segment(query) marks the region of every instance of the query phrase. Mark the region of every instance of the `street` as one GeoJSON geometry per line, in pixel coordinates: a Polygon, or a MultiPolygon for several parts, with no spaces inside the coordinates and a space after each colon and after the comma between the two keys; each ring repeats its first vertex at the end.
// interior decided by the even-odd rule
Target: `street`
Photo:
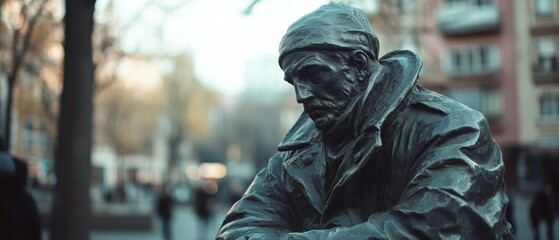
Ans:
{"type": "MultiPolygon", "coordinates": [[[[209,235],[205,238],[198,238],[199,234],[198,230],[199,228],[198,221],[192,209],[187,206],[176,209],[173,225],[174,240],[190,240],[213,239],[227,211],[224,207],[216,215],[208,228],[209,235]]],[[[532,232],[530,228],[528,211],[530,196],[516,193],[513,200],[514,208],[515,228],[515,237],[520,240],[528,240],[532,239],[532,232]]],[[[91,240],[150,240],[161,239],[160,228],[160,223],[154,218],[154,226],[150,232],[128,232],[106,231],[93,231],[91,240]]],[[[545,228],[542,222],[539,229],[541,240],[546,240],[545,228]]],[[[559,236],[559,219],[556,218],[554,229],[555,237],[559,236]]]]}
{"type": "MultiPolygon", "coordinates": [[[[207,227],[207,233],[200,232],[203,227],[200,223],[192,208],[184,206],[174,208],[172,226],[173,240],[203,240],[214,239],[218,229],[227,211],[226,207],[219,207],[216,214],[215,214],[207,227]]],[[[131,231],[109,230],[92,230],[90,233],[90,240],[162,240],[161,227],[160,221],[155,216],[152,218],[153,224],[151,229],[144,231],[131,231]]],[[[48,232],[44,228],[43,233],[43,239],[48,240],[48,232]]]]}
{"type": "MultiPolygon", "coordinates": [[[[192,208],[188,206],[175,207],[173,222],[172,223],[173,240],[199,240],[214,239],[218,229],[227,211],[227,206],[222,206],[217,208],[217,212],[212,219],[207,227],[208,230],[206,235],[200,236],[202,227],[199,222],[192,208]]],[[[144,231],[120,231],[114,230],[110,231],[106,230],[97,230],[91,231],[91,240],[161,240],[161,225],[158,219],[153,217],[153,226],[150,230],[144,231]]],[[[529,218],[528,209],[530,196],[515,192],[513,202],[514,206],[515,230],[514,234],[517,239],[522,240],[528,240],[533,239],[529,223],[529,218]]],[[[546,240],[545,228],[543,222],[539,228],[541,240],[546,240]]],[[[556,218],[554,229],[555,237],[559,236],[559,219],[556,218]]],[[[43,239],[48,239],[46,230],[44,232],[43,239]]]]}

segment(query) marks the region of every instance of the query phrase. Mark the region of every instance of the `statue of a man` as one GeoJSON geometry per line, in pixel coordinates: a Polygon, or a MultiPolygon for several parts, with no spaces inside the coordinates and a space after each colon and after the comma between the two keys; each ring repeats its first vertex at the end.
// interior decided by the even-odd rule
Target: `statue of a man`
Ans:
{"type": "Polygon", "coordinates": [[[267,167],[260,171],[243,197],[231,208],[218,233],[218,239],[486,239],[514,239],[510,225],[505,219],[505,211],[508,203],[503,184],[504,167],[499,147],[491,137],[486,120],[482,114],[446,97],[422,88],[416,83],[421,66],[421,59],[410,51],[394,51],[378,59],[379,43],[362,10],[339,4],[326,4],[293,23],[281,41],[279,63],[285,74],[285,81],[293,85],[298,102],[304,106],[304,111],[279,146],[278,153],[272,156],[267,167]]]}

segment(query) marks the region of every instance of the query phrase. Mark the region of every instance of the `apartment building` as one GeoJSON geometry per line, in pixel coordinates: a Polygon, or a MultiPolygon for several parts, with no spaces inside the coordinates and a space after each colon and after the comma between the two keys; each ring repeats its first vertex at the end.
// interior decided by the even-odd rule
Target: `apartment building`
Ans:
{"type": "Polygon", "coordinates": [[[559,31],[559,0],[527,0],[525,1],[514,1],[515,27],[515,37],[517,41],[515,50],[517,54],[515,61],[518,91],[518,114],[520,122],[519,127],[519,142],[523,150],[521,156],[520,163],[526,171],[521,172],[521,178],[529,181],[537,178],[540,174],[542,162],[552,160],[556,162],[559,155],[559,67],[558,63],[559,31]]]}
{"type": "Polygon", "coordinates": [[[514,50],[515,43],[513,5],[512,1],[486,0],[446,0],[439,2],[434,14],[440,40],[440,65],[446,78],[447,95],[483,113],[488,120],[493,136],[505,151],[516,145],[518,140],[517,79],[515,70],[514,59],[517,57],[514,50]]]}

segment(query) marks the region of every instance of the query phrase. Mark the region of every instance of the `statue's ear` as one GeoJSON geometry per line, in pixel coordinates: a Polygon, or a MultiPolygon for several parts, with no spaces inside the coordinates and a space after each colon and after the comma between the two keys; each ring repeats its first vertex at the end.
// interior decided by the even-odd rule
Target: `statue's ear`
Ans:
{"type": "Polygon", "coordinates": [[[366,54],[362,51],[355,51],[352,57],[352,62],[356,68],[357,72],[358,81],[362,81],[366,78],[367,70],[369,63],[369,59],[366,54]]]}

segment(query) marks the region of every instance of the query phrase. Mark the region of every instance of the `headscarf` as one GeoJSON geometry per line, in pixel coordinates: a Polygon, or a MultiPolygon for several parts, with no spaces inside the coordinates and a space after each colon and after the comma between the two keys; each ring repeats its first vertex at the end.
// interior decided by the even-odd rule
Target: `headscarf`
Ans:
{"type": "Polygon", "coordinates": [[[295,22],[289,27],[280,44],[279,51],[280,55],[279,60],[279,64],[281,65],[284,57],[290,53],[305,50],[360,50],[366,53],[373,59],[378,59],[378,53],[379,45],[378,40],[368,20],[367,16],[362,10],[345,5],[330,3],[322,6],[310,13],[304,16],[295,22]]]}

